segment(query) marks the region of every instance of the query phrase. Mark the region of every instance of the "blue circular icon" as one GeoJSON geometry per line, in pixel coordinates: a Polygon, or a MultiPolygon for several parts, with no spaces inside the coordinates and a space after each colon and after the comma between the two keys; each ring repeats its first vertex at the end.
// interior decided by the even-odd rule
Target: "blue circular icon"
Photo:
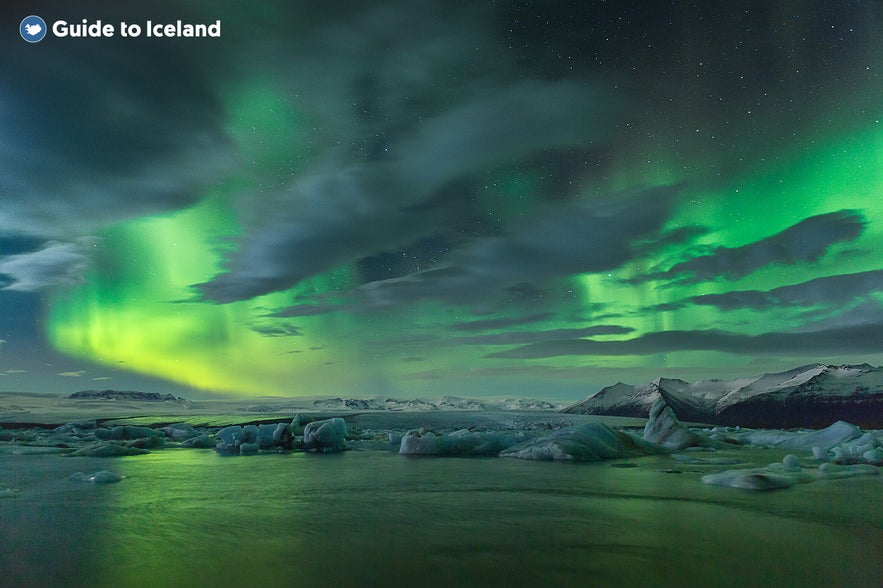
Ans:
{"type": "Polygon", "coordinates": [[[33,43],[39,42],[46,36],[47,30],[46,22],[40,17],[35,15],[31,15],[22,20],[20,26],[20,33],[23,39],[28,42],[33,43]]]}

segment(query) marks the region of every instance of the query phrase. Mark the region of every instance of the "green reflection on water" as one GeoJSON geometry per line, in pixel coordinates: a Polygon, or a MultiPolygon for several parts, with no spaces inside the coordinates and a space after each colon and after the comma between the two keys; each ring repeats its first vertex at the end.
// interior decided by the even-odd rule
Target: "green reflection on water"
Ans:
{"type": "MultiPolygon", "coordinates": [[[[639,468],[612,468],[609,462],[576,466],[502,459],[410,459],[384,452],[351,452],[341,455],[275,454],[244,458],[222,458],[210,451],[170,450],[113,462],[128,478],[116,486],[106,507],[103,535],[92,551],[102,579],[96,585],[118,586],[251,585],[259,586],[358,585],[569,585],[588,582],[600,585],[778,585],[876,585],[883,576],[877,556],[883,545],[883,515],[877,501],[880,479],[819,482],[777,493],[757,494],[703,486],[698,479],[707,468],[675,475],[659,472],[674,465],[667,455],[633,460],[639,468]]],[[[748,450],[737,455],[764,463],[782,456],[748,450]]]]}

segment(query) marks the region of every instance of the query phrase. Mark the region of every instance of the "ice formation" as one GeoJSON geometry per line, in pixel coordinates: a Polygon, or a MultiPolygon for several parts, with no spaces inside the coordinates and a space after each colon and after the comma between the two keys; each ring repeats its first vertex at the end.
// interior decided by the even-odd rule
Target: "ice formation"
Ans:
{"type": "Polygon", "coordinates": [[[70,453],[71,456],[84,457],[112,457],[138,455],[149,453],[148,450],[120,444],[101,441],[95,441],[84,446],[70,453]]]}
{"type": "Polygon", "coordinates": [[[342,418],[337,417],[331,419],[311,422],[305,426],[303,440],[305,450],[319,453],[326,452],[339,452],[344,450],[344,442],[347,432],[347,428],[345,422],[342,418]]]}
{"type": "Polygon", "coordinates": [[[473,432],[466,429],[461,429],[445,435],[423,430],[411,430],[401,437],[399,453],[405,455],[469,456],[496,456],[502,451],[515,445],[525,439],[524,433],[499,432],[473,432]]]}
{"type": "Polygon", "coordinates": [[[523,459],[585,462],[648,455],[660,452],[659,447],[629,433],[615,430],[600,422],[592,421],[575,427],[553,432],[521,443],[500,453],[500,457],[511,457],[523,459]]]}
{"type": "Polygon", "coordinates": [[[90,474],[86,474],[82,472],[76,472],[67,479],[78,481],[81,481],[99,484],[117,483],[126,477],[108,470],[102,470],[90,474]]]}
{"type": "Polygon", "coordinates": [[[879,475],[879,469],[869,464],[859,464],[842,466],[826,462],[816,467],[812,465],[804,465],[796,455],[789,454],[780,462],[770,464],[763,468],[727,470],[719,473],[702,476],[702,482],[711,485],[717,485],[750,490],[770,490],[790,487],[797,483],[805,483],[820,479],[834,479],[867,475],[879,475]]]}

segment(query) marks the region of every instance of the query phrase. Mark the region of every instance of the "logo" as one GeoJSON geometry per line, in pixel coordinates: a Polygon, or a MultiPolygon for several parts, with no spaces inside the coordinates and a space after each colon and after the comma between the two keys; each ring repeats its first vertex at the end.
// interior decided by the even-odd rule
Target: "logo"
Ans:
{"type": "Polygon", "coordinates": [[[20,34],[24,40],[31,43],[35,43],[43,40],[47,32],[47,27],[45,22],[40,16],[32,15],[22,19],[20,26],[20,34]]]}

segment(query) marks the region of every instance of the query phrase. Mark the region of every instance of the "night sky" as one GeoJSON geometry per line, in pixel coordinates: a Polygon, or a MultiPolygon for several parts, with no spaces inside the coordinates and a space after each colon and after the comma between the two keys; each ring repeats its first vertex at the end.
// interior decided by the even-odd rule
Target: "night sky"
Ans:
{"type": "Polygon", "coordinates": [[[0,71],[0,390],[63,393],[89,388],[135,389],[205,397],[210,393],[363,397],[514,396],[576,400],[617,381],[639,384],[660,376],[688,379],[755,375],[811,363],[883,363],[883,3],[838,1],[826,2],[207,2],[98,9],[83,3],[3,5],[0,71]],[[25,44],[16,27],[30,13],[54,20],[223,22],[221,39],[58,39],[25,44]]]}

